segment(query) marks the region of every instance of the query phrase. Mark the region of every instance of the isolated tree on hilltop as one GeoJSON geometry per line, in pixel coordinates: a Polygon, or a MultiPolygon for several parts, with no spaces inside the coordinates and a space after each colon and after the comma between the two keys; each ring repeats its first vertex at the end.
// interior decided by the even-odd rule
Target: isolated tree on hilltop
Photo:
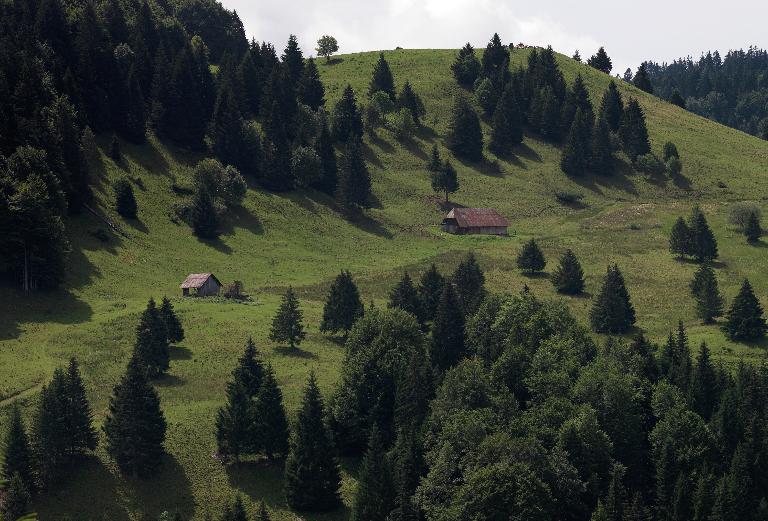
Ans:
{"type": "Polygon", "coordinates": [[[599,294],[590,313],[590,321],[594,330],[600,333],[614,334],[627,332],[635,323],[635,311],[633,307],[622,275],[616,264],[609,267],[599,294]]]}
{"type": "Polygon", "coordinates": [[[174,310],[173,306],[168,298],[164,296],[161,303],[159,310],[160,315],[162,318],[166,328],[167,337],[169,343],[176,343],[182,341],[184,338],[184,330],[179,319],[174,310]]]}
{"type": "Polygon", "coordinates": [[[459,52],[454,62],[451,67],[454,77],[461,86],[468,88],[472,87],[479,76],[482,68],[480,61],[476,57],[474,48],[468,42],[459,52]]]}
{"type": "Polygon", "coordinates": [[[612,62],[605,49],[601,46],[598,50],[596,54],[589,58],[587,62],[588,65],[607,74],[610,74],[612,67],[612,62]]]}
{"type": "Polygon", "coordinates": [[[357,288],[349,271],[342,270],[331,285],[323,310],[323,319],[319,329],[323,332],[329,332],[334,334],[341,331],[346,335],[355,323],[363,314],[363,305],[357,288]]]}
{"type": "Polygon", "coordinates": [[[374,66],[368,91],[369,97],[380,91],[386,93],[393,102],[396,98],[395,86],[393,76],[388,63],[384,57],[383,53],[380,53],[378,60],[374,66]]]}
{"type": "Polygon", "coordinates": [[[754,340],[764,337],[768,328],[763,317],[763,309],[759,302],[749,281],[745,279],[740,290],[726,315],[726,321],[722,328],[728,338],[734,341],[754,340]]]}
{"type": "Polygon", "coordinates": [[[318,56],[322,56],[326,58],[326,62],[329,63],[332,55],[339,50],[339,46],[337,41],[335,37],[328,35],[322,35],[318,40],[316,49],[315,49],[318,54],[318,56]]]}
{"type": "Polygon", "coordinates": [[[483,145],[483,135],[479,119],[476,113],[465,96],[459,94],[455,100],[449,125],[448,133],[446,137],[446,145],[457,157],[471,161],[479,161],[482,159],[483,145]]]}
{"type": "Polygon", "coordinates": [[[543,253],[533,237],[531,240],[524,244],[517,258],[517,267],[526,273],[531,274],[544,270],[546,263],[543,253]]]}
{"type": "Polygon", "coordinates": [[[552,283],[558,293],[570,295],[577,295],[582,293],[584,286],[584,276],[582,268],[575,254],[572,250],[568,249],[560,258],[560,263],[551,276],[552,283]]]}
{"type": "Polygon", "coordinates": [[[274,342],[288,342],[290,348],[292,349],[301,343],[306,335],[303,325],[303,315],[300,309],[298,300],[292,288],[290,285],[282,299],[282,301],[273,320],[269,338],[274,342]]]}

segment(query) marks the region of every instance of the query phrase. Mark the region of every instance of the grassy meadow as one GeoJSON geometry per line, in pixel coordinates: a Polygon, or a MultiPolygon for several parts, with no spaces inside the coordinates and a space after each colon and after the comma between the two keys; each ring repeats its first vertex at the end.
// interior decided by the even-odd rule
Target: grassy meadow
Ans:
{"type": "MultiPolygon", "coordinates": [[[[122,479],[102,447],[53,492],[40,497],[35,506],[41,520],[152,520],[165,509],[199,521],[219,512],[222,503],[239,491],[251,506],[264,499],[278,521],[297,519],[284,505],[281,466],[250,460],[226,468],[211,457],[215,449],[214,420],[230,373],[248,336],[254,337],[264,359],[274,365],[290,415],[296,411],[308,373],[313,369],[326,396],[335,388],[344,347],[318,331],[326,289],[340,269],[350,269],[366,302],[384,306],[389,289],[407,269],[415,278],[433,262],[449,274],[467,251],[475,250],[491,291],[516,293],[526,284],[539,296],[556,298],[546,276],[527,278],[517,271],[514,261],[522,243],[535,236],[547,256],[549,273],[566,247],[575,250],[586,272],[587,296],[566,299],[575,315],[584,321],[607,265],[616,262],[624,273],[638,316],[638,328],[658,343],[682,319],[695,346],[705,339],[717,357],[729,364],[739,360],[766,361],[766,345],[730,344],[716,326],[701,326],[687,287],[697,265],[674,259],[668,251],[668,234],[674,220],[698,203],[704,210],[720,246],[717,275],[728,304],[747,276],[764,304],[768,305],[767,239],[753,247],[726,220],[734,202],[749,201],[768,213],[768,143],[706,120],[619,82],[623,96],[637,96],[646,114],[653,148],[659,155],[666,140],[677,144],[684,166],[682,178],[648,178],[632,171],[625,161],[615,177],[569,180],[559,169],[559,149],[529,136],[510,158],[498,158],[488,152],[482,165],[456,162],[461,188],[450,200],[466,206],[494,207],[511,221],[510,237],[456,237],[439,232],[443,211],[430,187],[425,162],[434,143],[441,147],[457,87],[449,70],[455,50],[399,50],[385,52],[398,86],[408,79],[428,109],[423,127],[409,143],[397,142],[386,129],[365,141],[375,194],[374,206],[357,223],[343,220],[328,197],[313,191],[271,194],[252,186],[242,207],[229,216],[223,236],[212,242],[198,240],[186,225],[173,222],[173,205],[180,201],[179,187],[191,187],[191,168],[200,157],[152,139],[144,146],[123,145],[124,160],[118,165],[106,156],[107,140],[93,166],[97,211],[120,225],[126,235],[109,232],[109,242],[101,242],[93,233],[106,226],[87,212],[67,222],[72,244],[68,280],[60,291],[27,295],[6,286],[0,290],[0,419],[16,399],[30,412],[42,383],[73,354],[80,360],[98,426],[103,420],[110,393],[122,373],[132,348],[138,315],[150,297],[171,296],[186,329],[186,339],[173,349],[170,373],[156,382],[168,424],[167,457],[158,476],[145,482],[122,479]],[[297,351],[269,343],[269,326],[283,291],[291,284],[300,297],[309,336],[297,351]],[[218,299],[181,299],[178,286],[188,273],[213,271],[222,282],[241,280],[254,300],[240,304],[218,299]],[[114,212],[111,183],[123,175],[133,180],[140,220],[123,222],[114,212]],[[564,206],[553,195],[559,189],[583,194],[581,204],[564,206]]],[[[361,53],[318,62],[329,108],[349,81],[363,101],[377,53],[361,53]]],[[[559,61],[569,83],[581,71],[597,106],[610,77],[561,56],[559,61]]],[[[355,490],[356,461],[344,461],[344,497],[348,506],[355,490]]],[[[350,517],[346,509],[329,514],[301,516],[308,520],[341,520],[350,517]]],[[[528,50],[512,53],[513,66],[524,65],[528,50]]]]}

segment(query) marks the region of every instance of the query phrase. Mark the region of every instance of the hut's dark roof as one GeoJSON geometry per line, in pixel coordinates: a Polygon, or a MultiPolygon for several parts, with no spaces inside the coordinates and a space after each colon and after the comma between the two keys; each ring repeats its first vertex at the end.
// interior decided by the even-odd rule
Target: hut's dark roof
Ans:
{"type": "Polygon", "coordinates": [[[452,219],[456,220],[458,226],[462,228],[491,227],[509,227],[509,222],[495,210],[490,208],[454,208],[447,214],[446,219],[452,219]]]}
{"type": "Polygon", "coordinates": [[[190,288],[197,289],[201,287],[205,284],[208,279],[212,277],[220,286],[221,284],[215,276],[211,273],[200,273],[196,274],[191,274],[187,276],[187,277],[180,286],[181,289],[190,288]]]}

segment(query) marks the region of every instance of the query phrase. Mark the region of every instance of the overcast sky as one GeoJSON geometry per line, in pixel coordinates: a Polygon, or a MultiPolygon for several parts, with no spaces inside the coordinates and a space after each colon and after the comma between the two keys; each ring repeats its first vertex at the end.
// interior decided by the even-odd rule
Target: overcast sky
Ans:
{"type": "Polygon", "coordinates": [[[768,46],[768,0],[732,0],[725,2],[682,0],[646,0],[639,2],[608,0],[545,0],[531,1],[497,0],[327,0],[222,0],[225,6],[238,12],[250,37],[273,42],[280,51],[289,34],[296,34],[306,55],[314,54],[315,41],[323,34],[335,35],[342,53],[395,48],[457,48],[468,41],[477,46],[484,46],[494,31],[498,32],[506,44],[511,41],[540,45],[551,44],[557,51],[570,54],[578,48],[585,59],[601,45],[605,46],[614,63],[614,74],[637,66],[642,60],[669,61],[677,57],[691,55],[696,58],[705,50],[718,49],[722,52],[751,45],[768,46]]]}

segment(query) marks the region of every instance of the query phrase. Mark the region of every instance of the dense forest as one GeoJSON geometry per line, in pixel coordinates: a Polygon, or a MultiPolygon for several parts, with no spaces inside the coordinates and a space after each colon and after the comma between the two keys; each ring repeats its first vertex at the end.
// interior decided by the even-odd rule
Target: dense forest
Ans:
{"type": "Polygon", "coordinates": [[[656,63],[651,61],[644,64],[653,86],[655,94],[698,114],[764,139],[768,139],[768,52],[755,46],[744,50],[732,50],[722,57],[718,51],[708,52],[695,61],[690,57],[677,59],[670,63],[656,63]]]}

